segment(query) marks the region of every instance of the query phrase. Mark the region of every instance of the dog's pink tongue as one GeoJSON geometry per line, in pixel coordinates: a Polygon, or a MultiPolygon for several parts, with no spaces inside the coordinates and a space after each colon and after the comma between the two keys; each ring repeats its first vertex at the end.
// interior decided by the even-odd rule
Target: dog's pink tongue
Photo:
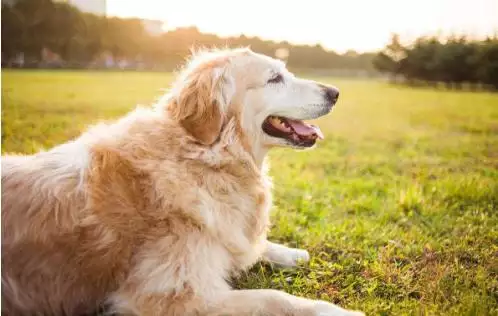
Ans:
{"type": "Polygon", "coordinates": [[[292,127],[297,134],[307,137],[307,136],[311,136],[315,133],[320,139],[324,139],[324,138],[323,134],[318,126],[307,124],[305,122],[298,120],[287,119],[288,122],[292,127]]]}

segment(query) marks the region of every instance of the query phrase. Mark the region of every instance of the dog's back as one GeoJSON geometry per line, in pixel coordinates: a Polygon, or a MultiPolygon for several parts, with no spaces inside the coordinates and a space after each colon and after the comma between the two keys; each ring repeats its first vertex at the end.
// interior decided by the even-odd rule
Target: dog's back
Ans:
{"type": "Polygon", "coordinates": [[[47,237],[53,234],[62,234],[68,231],[72,231],[77,224],[77,216],[83,202],[83,191],[84,174],[88,164],[88,154],[82,145],[75,142],[62,145],[48,151],[29,156],[2,156],[2,239],[4,248],[28,240],[47,241],[47,237]]]}
{"type": "Polygon", "coordinates": [[[2,312],[11,315],[42,314],[51,314],[55,312],[62,314],[73,315],[89,312],[88,308],[97,308],[97,303],[114,284],[113,272],[115,260],[110,260],[108,249],[95,249],[94,237],[101,233],[96,225],[81,225],[85,210],[84,175],[88,160],[88,155],[80,143],[70,143],[55,148],[50,151],[31,156],[2,156],[2,312]]]}

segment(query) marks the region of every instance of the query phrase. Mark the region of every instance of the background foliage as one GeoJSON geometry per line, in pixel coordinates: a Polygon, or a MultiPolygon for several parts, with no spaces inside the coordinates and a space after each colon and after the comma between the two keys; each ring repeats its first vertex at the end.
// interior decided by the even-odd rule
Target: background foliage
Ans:
{"type": "Polygon", "coordinates": [[[498,37],[490,37],[482,41],[470,40],[463,36],[459,37],[451,37],[443,41],[436,37],[424,37],[417,39],[412,45],[406,46],[401,45],[398,35],[394,35],[389,45],[374,58],[374,66],[380,71],[390,74],[395,81],[400,76],[410,82],[423,81],[435,85],[440,82],[444,83],[450,87],[461,88],[464,83],[479,83],[487,85],[498,90],[498,37]]]}
{"type": "Polygon", "coordinates": [[[215,35],[201,33],[194,27],[176,29],[154,37],[147,32],[139,19],[110,18],[81,12],[66,3],[53,2],[49,0],[19,0],[12,6],[2,6],[2,60],[4,64],[22,51],[28,65],[38,64],[41,59],[42,48],[47,48],[60,55],[65,62],[65,67],[86,67],[102,53],[107,52],[115,59],[127,59],[139,63],[142,68],[157,68],[169,70],[174,69],[190,52],[192,46],[220,47],[225,45],[234,46],[249,46],[254,50],[267,55],[274,56],[277,49],[288,49],[290,53],[287,61],[289,66],[295,68],[336,69],[359,70],[370,72],[374,71],[372,64],[373,53],[359,54],[352,51],[341,55],[325,49],[321,46],[292,45],[286,42],[265,41],[258,38],[245,36],[226,38],[221,38],[215,35]]]}

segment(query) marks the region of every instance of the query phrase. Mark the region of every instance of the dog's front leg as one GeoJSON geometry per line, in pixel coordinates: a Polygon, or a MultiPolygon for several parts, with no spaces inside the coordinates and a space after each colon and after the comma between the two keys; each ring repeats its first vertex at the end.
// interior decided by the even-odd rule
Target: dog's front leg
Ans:
{"type": "Polygon", "coordinates": [[[310,257],[308,251],[303,249],[291,248],[278,244],[268,241],[267,242],[266,249],[263,255],[263,260],[267,261],[280,266],[285,267],[293,267],[297,266],[299,262],[308,262],[310,257]]]}

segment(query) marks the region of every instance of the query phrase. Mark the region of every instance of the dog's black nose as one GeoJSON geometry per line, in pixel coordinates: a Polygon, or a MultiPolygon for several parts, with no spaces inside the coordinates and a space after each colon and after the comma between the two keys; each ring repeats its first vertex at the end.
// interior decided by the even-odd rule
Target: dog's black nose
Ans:
{"type": "Polygon", "coordinates": [[[325,93],[325,100],[333,105],[337,102],[339,95],[339,91],[337,88],[328,86],[326,87],[324,87],[325,93]]]}

